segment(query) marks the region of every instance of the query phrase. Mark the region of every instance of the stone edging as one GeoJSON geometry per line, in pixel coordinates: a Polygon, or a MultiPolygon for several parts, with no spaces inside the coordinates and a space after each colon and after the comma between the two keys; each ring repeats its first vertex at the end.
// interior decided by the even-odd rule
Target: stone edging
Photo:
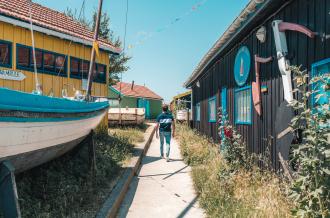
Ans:
{"type": "Polygon", "coordinates": [[[144,142],[136,144],[133,152],[133,156],[128,164],[124,165],[124,171],[121,176],[114,188],[111,192],[110,195],[104,203],[99,211],[96,216],[96,218],[106,218],[111,217],[109,218],[115,217],[125,196],[131,182],[134,176],[137,172],[139,168],[142,159],[148,150],[155,132],[155,124],[150,124],[150,125],[144,134],[144,142]]]}

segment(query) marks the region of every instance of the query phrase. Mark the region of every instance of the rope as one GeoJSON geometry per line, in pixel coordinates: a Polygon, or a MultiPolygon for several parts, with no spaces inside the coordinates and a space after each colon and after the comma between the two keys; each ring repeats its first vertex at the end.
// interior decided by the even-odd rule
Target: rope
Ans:
{"type": "MultiPolygon", "coordinates": [[[[129,1],[130,0],[126,0],[126,8],[125,21],[124,36],[123,51],[123,55],[125,54],[126,46],[126,39],[127,29],[128,17],[129,1]]],[[[121,95],[121,90],[122,76],[123,72],[121,72],[120,81],[120,93],[121,95]]],[[[120,100],[121,102],[121,97],[120,100]]]]}
{"type": "MultiPolygon", "coordinates": [[[[66,61],[68,57],[70,49],[72,42],[72,38],[69,43],[69,44],[66,55],[65,56],[64,61],[57,75],[58,76],[59,76],[63,69],[66,61]]],[[[85,7],[85,1],[87,0],[83,0],[82,7],[81,5],[80,11],[78,17],[78,21],[81,19],[81,15],[83,14],[83,11],[85,7]]],[[[81,25],[80,22],[77,22],[81,25]]]]}
{"type": "Polygon", "coordinates": [[[41,88],[40,87],[37,74],[36,58],[35,51],[35,45],[33,29],[32,14],[32,0],[30,0],[29,3],[29,9],[30,23],[30,27],[32,43],[32,49],[34,65],[34,71],[35,79],[36,91],[43,91],[39,89],[41,88]]]}

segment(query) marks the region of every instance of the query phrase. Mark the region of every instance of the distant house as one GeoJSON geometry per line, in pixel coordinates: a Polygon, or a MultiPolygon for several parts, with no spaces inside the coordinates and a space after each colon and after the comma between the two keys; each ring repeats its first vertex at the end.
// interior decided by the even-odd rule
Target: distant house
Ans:
{"type": "Polygon", "coordinates": [[[110,86],[108,95],[109,101],[111,107],[134,108],[145,108],[146,118],[151,119],[155,119],[160,112],[161,114],[161,107],[163,98],[158,95],[147,87],[139,85],[135,85],[133,81],[133,83],[118,82],[116,85],[110,86]]]}
{"type": "MultiPolygon", "coordinates": [[[[191,109],[191,96],[192,92],[190,89],[189,91],[179,94],[173,97],[173,99],[170,103],[170,108],[172,112],[174,111],[180,102],[182,102],[180,106],[184,105],[184,108],[185,110],[186,108],[191,109]]],[[[182,109],[183,109],[183,108],[179,108],[182,109]]]]}

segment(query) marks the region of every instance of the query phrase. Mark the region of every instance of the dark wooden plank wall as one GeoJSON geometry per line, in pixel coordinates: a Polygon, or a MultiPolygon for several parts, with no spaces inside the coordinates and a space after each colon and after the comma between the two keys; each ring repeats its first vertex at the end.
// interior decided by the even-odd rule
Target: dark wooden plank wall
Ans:
{"type": "MultiPolygon", "coordinates": [[[[214,140],[219,141],[219,137],[217,133],[218,123],[208,123],[208,99],[216,94],[217,100],[217,107],[221,106],[220,92],[222,87],[228,87],[227,98],[227,107],[230,122],[234,124],[234,90],[237,86],[234,79],[233,67],[236,54],[239,48],[244,45],[248,46],[252,57],[255,53],[262,57],[276,56],[276,52],[271,23],[274,20],[279,19],[304,25],[316,32],[330,34],[330,0],[295,0],[275,14],[268,16],[262,20],[268,20],[263,24],[267,29],[267,39],[265,43],[260,43],[255,36],[255,29],[262,24],[261,21],[255,23],[254,30],[249,33],[246,38],[237,43],[225,54],[217,58],[212,65],[208,67],[205,74],[199,79],[201,87],[193,86],[193,106],[200,101],[201,109],[201,122],[194,121],[194,127],[206,135],[211,136],[214,140]]],[[[259,118],[253,108],[253,125],[237,125],[236,127],[243,137],[248,146],[249,150],[253,152],[265,154],[267,148],[268,140],[270,136],[274,137],[270,148],[272,160],[275,168],[278,168],[279,164],[277,159],[275,132],[274,128],[277,108],[284,99],[282,82],[277,63],[277,59],[271,63],[261,65],[261,77],[262,85],[268,86],[268,94],[262,94],[263,115],[259,118]]],[[[330,40],[322,41],[319,36],[314,39],[310,39],[304,35],[294,32],[287,32],[287,38],[289,53],[294,57],[291,61],[291,65],[300,65],[310,71],[312,62],[313,63],[330,57],[330,40]]],[[[251,65],[250,75],[246,85],[250,85],[255,78],[254,72],[254,61],[251,65]]]]}

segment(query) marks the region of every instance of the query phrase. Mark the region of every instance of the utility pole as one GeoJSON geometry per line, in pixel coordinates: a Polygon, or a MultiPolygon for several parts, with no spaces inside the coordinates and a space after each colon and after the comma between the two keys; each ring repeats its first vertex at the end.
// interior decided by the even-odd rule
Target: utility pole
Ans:
{"type": "Polygon", "coordinates": [[[99,30],[101,13],[103,0],[99,0],[98,12],[97,15],[95,28],[93,46],[91,56],[90,67],[89,65],[88,81],[87,85],[88,84],[86,96],[86,98],[89,102],[91,99],[91,91],[93,79],[93,76],[94,72],[93,72],[95,61],[95,52],[94,43],[97,43],[99,30]]]}

